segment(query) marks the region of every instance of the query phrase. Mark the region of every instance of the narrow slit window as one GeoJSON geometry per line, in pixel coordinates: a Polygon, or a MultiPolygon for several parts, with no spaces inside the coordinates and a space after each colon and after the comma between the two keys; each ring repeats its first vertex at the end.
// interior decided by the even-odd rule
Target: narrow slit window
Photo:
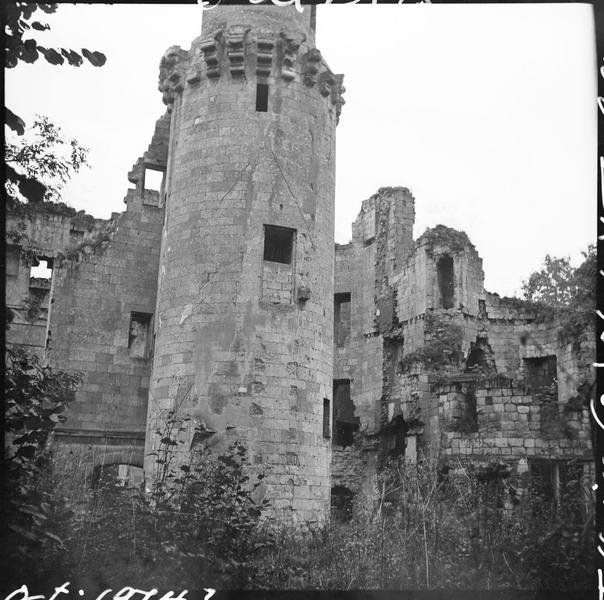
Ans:
{"type": "Polygon", "coordinates": [[[446,309],[453,308],[454,304],[454,270],[453,257],[445,255],[438,259],[437,266],[437,276],[440,295],[440,307],[446,309]]]}
{"type": "Polygon", "coordinates": [[[330,417],[330,400],[324,397],[323,404],[323,437],[328,440],[331,436],[330,417]]]}
{"type": "Polygon", "coordinates": [[[262,83],[258,83],[256,91],[256,112],[267,112],[268,108],[268,93],[269,91],[268,84],[262,83]]]}
{"type": "Polygon", "coordinates": [[[264,248],[264,260],[267,261],[285,264],[291,264],[292,260],[295,230],[287,228],[275,226],[265,225],[264,248]]]}

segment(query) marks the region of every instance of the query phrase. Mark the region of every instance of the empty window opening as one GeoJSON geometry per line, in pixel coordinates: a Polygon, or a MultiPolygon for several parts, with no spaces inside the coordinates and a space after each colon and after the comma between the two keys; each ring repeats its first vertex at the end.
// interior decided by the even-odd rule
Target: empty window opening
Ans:
{"type": "Polygon", "coordinates": [[[330,411],[330,400],[324,397],[323,404],[323,437],[328,440],[331,436],[330,411]]]}
{"type": "Polygon", "coordinates": [[[268,97],[269,89],[268,84],[262,83],[258,83],[256,90],[256,112],[267,112],[268,106],[268,97]]]}
{"type": "Polygon", "coordinates": [[[43,279],[50,280],[52,277],[52,259],[47,258],[45,259],[39,259],[38,264],[36,265],[32,265],[30,272],[30,278],[43,279]]]}
{"type": "Polygon", "coordinates": [[[341,521],[347,521],[352,518],[353,508],[353,492],[344,486],[334,486],[331,490],[331,513],[334,520],[341,521]]]}
{"type": "Polygon", "coordinates": [[[147,313],[131,312],[128,345],[130,357],[137,358],[146,358],[149,354],[149,334],[152,315],[147,313]]]}
{"type": "Polygon", "coordinates": [[[440,295],[440,307],[446,309],[454,307],[454,276],[453,257],[446,255],[439,257],[437,264],[437,276],[440,295]]]}
{"type": "Polygon", "coordinates": [[[557,386],[557,360],[555,355],[541,357],[527,358],[523,360],[525,374],[529,388],[534,394],[548,390],[557,386]]]}
{"type": "Polygon", "coordinates": [[[295,230],[278,226],[264,225],[264,260],[267,261],[285,264],[291,264],[292,260],[295,230]]]}
{"type": "Polygon", "coordinates": [[[351,293],[339,293],[334,295],[334,335],[336,346],[343,347],[348,343],[350,337],[351,327],[351,293]]]}
{"type": "Polygon", "coordinates": [[[345,379],[334,380],[333,385],[334,413],[333,417],[334,425],[334,430],[333,443],[338,446],[345,447],[352,445],[355,433],[359,427],[359,420],[354,413],[354,405],[350,396],[350,380],[345,379]]]}
{"type": "Polygon", "coordinates": [[[149,168],[145,168],[144,179],[144,189],[154,191],[160,192],[164,175],[163,171],[158,170],[149,168]]]}
{"type": "Polygon", "coordinates": [[[491,348],[485,337],[472,343],[468,357],[466,361],[465,372],[471,373],[474,372],[483,373],[496,372],[496,367],[491,348]]]}

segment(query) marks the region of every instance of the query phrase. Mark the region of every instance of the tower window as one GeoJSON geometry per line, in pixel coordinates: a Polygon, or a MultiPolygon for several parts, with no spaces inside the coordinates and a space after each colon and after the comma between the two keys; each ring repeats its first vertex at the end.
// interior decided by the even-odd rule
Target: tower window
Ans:
{"type": "Polygon", "coordinates": [[[268,106],[268,93],[269,91],[268,84],[262,83],[258,83],[256,91],[256,112],[267,112],[268,106]]]}
{"type": "Polygon", "coordinates": [[[323,404],[323,437],[327,439],[331,438],[330,415],[330,400],[324,397],[323,404]]]}
{"type": "Polygon", "coordinates": [[[278,226],[264,225],[264,260],[267,261],[285,264],[291,264],[292,260],[295,230],[278,226]]]}
{"type": "Polygon", "coordinates": [[[438,259],[437,266],[437,276],[440,295],[440,307],[446,309],[453,308],[454,302],[454,274],[453,257],[445,255],[438,259]]]}

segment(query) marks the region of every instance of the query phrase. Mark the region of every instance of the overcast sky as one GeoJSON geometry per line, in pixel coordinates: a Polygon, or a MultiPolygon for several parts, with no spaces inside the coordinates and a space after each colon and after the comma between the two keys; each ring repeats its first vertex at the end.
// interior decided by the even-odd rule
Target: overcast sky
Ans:
{"type": "MultiPolygon", "coordinates": [[[[318,7],[317,44],[333,71],[345,74],[346,100],[337,134],[336,242],[346,243],[362,201],[384,186],[408,186],[416,198],[416,239],[426,228],[441,223],[466,231],[483,259],[486,289],[505,295],[519,293],[521,281],[540,265],[545,254],[568,255],[577,263],[588,243],[595,241],[596,207],[596,63],[592,8],[588,5],[406,5],[394,6],[340,6],[318,7]]],[[[69,135],[90,149],[90,168],[77,175],[65,190],[64,201],[104,219],[124,208],[128,171],[149,144],[156,119],[165,112],[157,86],[159,59],[171,44],[188,49],[201,28],[201,9],[195,5],[60,5],[56,15],[39,14],[53,29],[35,37],[43,44],[104,51],[108,59],[104,68],[53,66],[41,60],[33,65],[22,65],[6,73],[6,104],[29,122],[35,114],[47,115],[69,135]]]]}

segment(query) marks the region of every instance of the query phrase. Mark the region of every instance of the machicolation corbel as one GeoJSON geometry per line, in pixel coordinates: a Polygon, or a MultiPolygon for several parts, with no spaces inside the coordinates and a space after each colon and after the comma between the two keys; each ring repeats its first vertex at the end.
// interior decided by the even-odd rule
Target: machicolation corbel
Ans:
{"type": "Polygon", "coordinates": [[[206,65],[206,74],[209,79],[212,79],[220,77],[220,53],[223,36],[222,30],[218,30],[209,38],[203,40],[200,45],[200,50],[206,65]]]}
{"type": "Polygon", "coordinates": [[[283,79],[290,81],[294,79],[295,75],[295,62],[300,45],[306,40],[306,36],[298,32],[289,31],[285,30],[280,32],[280,38],[278,44],[279,53],[281,64],[281,75],[283,79]]]}
{"type": "Polygon", "coordinates": [[[226,35],[226,46],[230,72],[233,77],[243,76],[245,72],[246,38],[251,28],[237,25],[229,28],[226,35]]]}

